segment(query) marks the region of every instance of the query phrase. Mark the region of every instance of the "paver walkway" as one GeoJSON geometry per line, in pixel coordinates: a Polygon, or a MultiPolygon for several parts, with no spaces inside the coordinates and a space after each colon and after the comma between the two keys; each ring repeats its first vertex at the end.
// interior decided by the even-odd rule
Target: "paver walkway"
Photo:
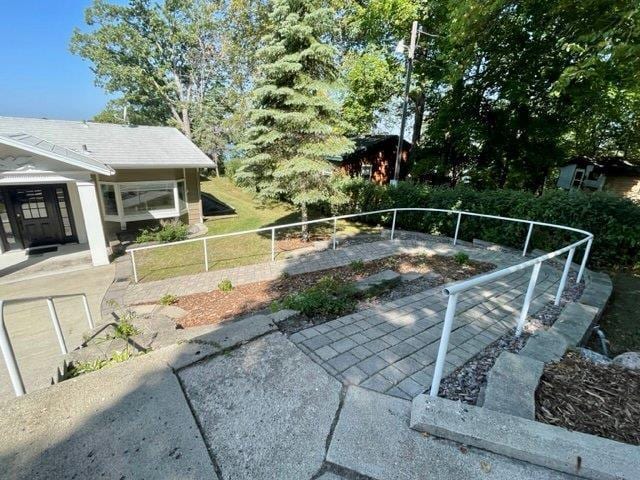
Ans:
{"type": "MultiPolygon", "coordinates": [[[[447,302],[440,286],[426,291],[339,318],[334,320],[293,334],[290,339],[331,374],[346,384],[360,385],[369,389],[407,399],[413,398],[430,387],[435,365],[447,302]]],[[[530,277],[530,271],[521,271],[510,275],[498,282],[476,287],[460,295],[444,372],[444,376],[463,364],[514,326],[521,307],[530,277]]],[[[530,311],[531,316],[555,297],[561,273],[551,265],[544,265],[541,270],[530,311]]],[[[491,261],[501,267],[520,262],[522,258],[509,253],[481,251],[471,252],[472,258],[491,261]]]]}

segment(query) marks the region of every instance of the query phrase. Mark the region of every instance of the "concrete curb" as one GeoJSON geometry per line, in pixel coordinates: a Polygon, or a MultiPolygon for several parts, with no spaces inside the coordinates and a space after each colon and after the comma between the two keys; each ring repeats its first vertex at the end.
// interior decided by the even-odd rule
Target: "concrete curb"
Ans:
{"type": "Polygon", "coordinates": [[[569,430],[510,415],[437,397],[421,395],[413,399],[410,425],[412,429],[442,437],[530,463],[581,477],[597,480],[631,479],[637,477],[640,470],[640,447],[569,430]]]}
{"type": "Polygon", "coordinates": [[[594,323],[600,318],[612,292],[612,282],[607,274],[587,271],[585,277],[585,291],[578,302],[567,304],[551,329],[535,334],[518,354],[502,352],[488,376],[483,407],[460,404],[449,400],[421,395],[415,398],[412,407],[411,428],[567,473],[593,479],[636,478],[640,469],[640,448],[611,440],[541,423],[535,421],[535,393],[545,364],[561,359],[568,347],[580,345],[589,334],[594,323]]]}

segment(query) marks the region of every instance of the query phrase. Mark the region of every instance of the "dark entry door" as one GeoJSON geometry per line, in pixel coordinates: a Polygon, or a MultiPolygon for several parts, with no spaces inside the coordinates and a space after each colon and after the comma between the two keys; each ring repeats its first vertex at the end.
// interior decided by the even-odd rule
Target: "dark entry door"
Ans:
{"type": "Polygon", "coordinates": [[[11,194],[15,215],[20,231],[24,247],[26,248],[49,244],[60,243],[61,239],[61,227],[60,216],[55,204],[54,190],[49,186],[27,186],[13,188],[11,194]]]}

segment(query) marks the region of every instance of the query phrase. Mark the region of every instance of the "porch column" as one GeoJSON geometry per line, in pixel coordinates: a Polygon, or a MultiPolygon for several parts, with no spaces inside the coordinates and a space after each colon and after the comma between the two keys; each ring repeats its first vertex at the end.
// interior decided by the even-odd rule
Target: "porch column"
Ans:
{"type": "Polygon", "coordinates": [[[91,253],[93,266],[106,265],[109,263],[103,226],[97,196],[96,187],[93,182],[87,181],[76,181],[85,225],[87,238],[91,253]]]}

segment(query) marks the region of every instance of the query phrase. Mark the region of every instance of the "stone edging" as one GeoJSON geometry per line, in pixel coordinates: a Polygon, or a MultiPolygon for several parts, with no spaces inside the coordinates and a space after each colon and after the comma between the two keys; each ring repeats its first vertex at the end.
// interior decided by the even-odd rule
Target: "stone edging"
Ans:
{"type": "Polygon", "coordinates": [[[640,447],[635,446],[534,421],[535,409],[535,394],[545,363],[559,360],[569,347],[580,345],[588,335],[594,323],[600,318],[612,292],[612,284],[608,274],[586,271],[585,276],[585,289],[578,302],[568,304],[552,327],[531,337],[519,354],[502,352],[488,377],[483,407],[463,404],[449,400],[421,395],[413,399],[411,428],[563,472],[593,479],[634,478],[640,470],[640,447]]]}

